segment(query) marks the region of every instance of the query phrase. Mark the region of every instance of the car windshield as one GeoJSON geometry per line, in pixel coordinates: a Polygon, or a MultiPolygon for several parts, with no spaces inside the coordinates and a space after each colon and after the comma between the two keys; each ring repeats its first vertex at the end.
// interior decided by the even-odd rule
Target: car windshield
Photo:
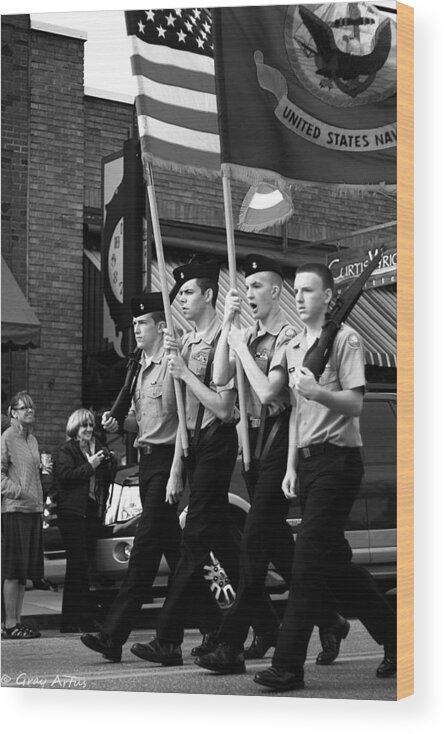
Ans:
{"type": "Polygon", "coordinates": [[[104,522],[105,526],[109,526],[118,522],[124,522],[129,520],[141,513],[142,509],[139,493],[139,485],[134,485],[128,486],[114,483],[107,504],[104,522]]]}

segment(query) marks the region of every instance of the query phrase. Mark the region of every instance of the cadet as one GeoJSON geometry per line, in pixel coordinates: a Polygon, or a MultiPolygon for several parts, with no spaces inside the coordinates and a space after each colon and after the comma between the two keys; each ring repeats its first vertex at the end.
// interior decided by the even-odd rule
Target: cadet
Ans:
{"type": "MultiPolygon", "coordinates": [[[[132,630],[133,618],[150,592],[164,554],[171,570],[175,569],[178,562],[181,532],[176,508],[181,491],[167,493],[166,489],[174,454],[174,449],[178,423],[176,402],[173,381],[168,368],[168,362],[163,343],[163,330],[166,326],[161,293],[150,293],[131,299],[134,332],[137,345],[142,351],[140,372],[138,376],[131,409],[124,425],[127,430],[138,429],[135,445],[139,450],[139,471],[140,495],[143,511],[135,537],[126,576],[119,592],[110,609],[100,632],[93,634],[87,633],[81,636],[81,641],[88,647],[115,662],[121,661],[122,647],[132,630]]],[[[105,429],[114,432],[118,430],[118,422],[105,411],[102,422],[105,429]]]]}
{"type": "Polygon", "coordinates": [[[352,552],[344,536],[345,525],[353,503],[358,493],[363,475],[359,418],[362,408],[365,383],[363,349],[359,335],[350,327],[344,324],[337,334],[326,368],[318,384],[309,369],[302,367],[304,356],[314,341],[319,337],[334,290],[334,284],[330,270],[322,264],[307,264],[297,269],[294,283],[297,310],[305,326],[304,332],[289,342],[285,353],[290,387],[295,399],[291,416],[288,464],[282,487],[286,497],[294,497],[299,487],[303,516],[296,541],[290,593],[271,667],[256,674],[254,680],[264,686],[281,691],[304,688],[303,666],[306,658],[308,644],[323,595],[329,591],[342,607],[353,609],[376,641],[385,647],[385,656],[377,670],[377,677],[392,676],[396,670],[396,638],[395,615],[368,572],[352,562],[352,552]]]}
{"type": "MultiPolygon", "coordinates": [[[[264,589],[269,562],[273,563],[286,582],[290,583],[294,545],[292,532],[286,520],[290,504],[281,491],[281,484],[286,471],[288,450],[288,429],[290,400],[281,358],[287,344],[297,333],[297,328],[291,326],[280,305],[283,276],[281,268],[275,261],[261,255],[248,255],[244,265],[248,303],[257,322],[247,333],[231,325],[234,314],[241,309],[238,293],[232,289],[227,296],[224,325],[216,354],[214,378],[216,382],[226,381],[235,372],[234,353],[238,354],[247,377],[247,409],[250,427],[250,449],[259,463],[257,475],[251,483],[251,506],[244,529],[241,552],[241,577],[235,603],[227,615],[218,635],[219,646],[213,652],[200,656],[195,662],[200,666],[220,673],[236,673],[245,670],[244,658],[260,658],[276,643],[279,627],[279,619],[264,589]],[[243,653],[243,647],[250,625],[256,629],[253,644],[243,653]]],[[[316,661],[326,665],[337,657],[341,638],[346,636],[350,625],[337,614],[332,604],[323,605],[319,623],[330,630],[326,635],[323,650],[316,661]]]]}
{"type": "MultiPolygon", "coordinates": [[[[194,324],[194,329],[183,337],[181,352],[167,357],[171,375],[183,381],[186,386],[185,409],[191,456],[187,462],[190,496],[186,523],[182,534],[181,555],[166,599],[158,619],[157,636],[147,644],[135,643],[130,650],[138,657],[167,666],[182,664],[181,644],[183,640],[185,621],[194,613],[200,616],[199,627],[205,639],[219,628],[221,621],[221,611],[203,577],[203,568],[211,550],[216,550],[232,582],[238,571],[238,547],[231,544],[228,502],[228,490],[237,455],[238,443],[234,414],[236,393],[232,380],[222,387],[216,387],[211,378],[214,351],[221,328],[215,309],[218,290],[219,264],[214,262],[203,263],[193,262],[174,270],[174,276],[179,287],[179,300],[185,317],[194,324]]],[[[183,468],[180,437],[178,432],[175,455],[167,488],[168,496],[176,496],[181,492],[183,468]]],[[[164,345],[170,350],[178,344],[168,335],[164,345]]]]}

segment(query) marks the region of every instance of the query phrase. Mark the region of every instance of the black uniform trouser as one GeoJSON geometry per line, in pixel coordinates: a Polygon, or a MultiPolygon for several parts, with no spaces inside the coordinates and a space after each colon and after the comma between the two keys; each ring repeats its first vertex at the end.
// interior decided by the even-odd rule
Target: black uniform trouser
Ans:
{"type": "Polygon", "coordinates": [[[96,543],[100,528],[100,521],[98,515],[98,507],[95,501],[88,500],[86,516],[60,515],[58,519],[58,523],[66,553],[66,570],[64,584],[61,617],[61,626],[78,626],[92,618],[94,609],[89,589],[88,569],[95,552],[96,543]]]}
{"type": "Polygon", "coordinates": [[[237,577],[239,556],[237,546],[232,539],[230,528],[228,493],[231,477],[237,456],[238,444],[236,428],[230,424],[221,424],[213,431],[214,426],[202,430],[199,442],[188,471],[190,497],[185,526],[182,535],[180,559],[175,571],[168,594],[158,619],[157,636],[161,641],[182,644],[185,621],[193,616],[197,620],[200,631],[204,634],[219,627],[222,615],[219,607],[203,575],[203,568],[207,561],[210,551],[219,548],[218,555],[233,585],[237,577]]]}
{"type": "MultiPolygon", "coordinates": [[[[261,458],[257,482],[251,494],[251,506],[246,519],[241,545],[240,561],[241,565],[239,585],[235,602],[227,614],[219,632],[219,639],[239,646],[243,644],[252,625],[257,635],[263,635],[275,631],[279,625],[279,619],[265,590],[265,583],[269,562],[273,563],[286,582],[290,582],[294,543],[292,531],[286,521],[289,506],[281,488],[286,469],[288,446],[288,412],[279,417],[267,419],[264,440],[265,444],[276,421],[280,421],[279,429],[273,441],[267,456],[261,458]]],[[[252,453],[255,447],[258,430],[250,430],[250,441],[252,453]]]]}
{"type": "Polygon", "coordinates": [[[341,609],[348,607],[356,610],[356,615],[379,644],[394,643],[396,634],[395,613],[379,590],[372,577],[365,569],[351,561],[352,552],[343,532],[353,503],[358,494],[363,474],[363,464],[360,449],[339,447],[326,443],[322,454],[299,459],[299,473],[300,491],[303,508],[303,517],[296,542],[292,573],[292,583],[279,637],[272,663],[273,667],[281,667],[291,671],[301,671],[306,658],[308,643],[325,594],[331,594],[341,609]]]}
{"type": "MultiPolygon", "coordinates": [[[[292,530],[287,521],[289,503],[283,494],[281,486],[286,471],[288,447],[288,430],[289,412],[287,411],[279,418],[280,426],[267,455],[262,458],[259,468],[259,476],[251,498],[251,508],[246,519],[241,548],[241,573],[237,596],[233,606],[226,616],[219,633],[220,639],[239,647],[243,645],[251,625],[258,636],[276,632],[281,623],[265,589],[265,580],[270,562],[289,586],[291,582],[294,543],[292,530]]],[[[337,621],[338,616],[333,599],[326,595],[322,600],[317,623],[322,627],[330,626],[337,621]]],[[[265,444],[277,418],[267,419],[264,441],[265,444]]],[[[257,437],[257,430],[253,430],[250,436],[251,447],[253,452],[257,437]]]]}
{"type": "Polygon", "coordinates": [[[160,565],[163,554],[172,572],[176,566],[179,558],[181,531],[177,511],[177,504],[170,504],[165,501],[166,487],[170,472],[174,450],[172,445],[153,446],[153,452],[148,455],[141,454],[139,466],[140,497],[143,510],[134,541],[127,572],[119,592],[108,613],[101,631],[119,644],[123,644],[127,639],[132,629],[135,616],[139,611],[145,598],[149,596],[160,565]]]}

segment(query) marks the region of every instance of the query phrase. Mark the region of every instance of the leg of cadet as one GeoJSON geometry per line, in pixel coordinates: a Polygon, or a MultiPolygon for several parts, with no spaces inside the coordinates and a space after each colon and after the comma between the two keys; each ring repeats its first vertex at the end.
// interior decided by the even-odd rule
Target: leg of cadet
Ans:
{"type": "Polygon", "coordinates": [[[237,454],[237,434],[234,426],[223,424],[213,434],[209,441],[206,437],[198,445],[196,466],[190,482],[191,492],[186,522],[182,537],[180,560],[172,580],[168,596],[160,613],[157,630],[158,638],[162,641],[180,644],[183,638],[184,622],[192,610],[198,618],[198,625],[203,634],[220,626],[221,612],[203,577],[203,568],[213,547],[215,537],[219,535],[220,519],[223,512],[228,512],[228,490],[237,454]]]}
{"type": "Polygon", "coordinates": [[[120,590],[110,609],[101,631],[119,644],[124,644],[132,629],[135,617],[145,599],[151,595],[153,583],[157,574],[162,556],[164,551],[169,563],[178,562],[181,533],[177,513],[177,506],[165,502],[166,485],[169,472],[169,463],[164,455],[168,449],[172,455],[172,447],[161,447],[158,455],[141,456],[140,465],[140,493],[143,507],[143,511],[132,549],[128,570],[120,590]]]}
{"type": "Polygon", "coordinates": [[[235,604],[226,616],[219,635],[220,640],[239,646],[243,645],[248,633],[249,627],[253,626],[257,635],[265,635],[276,634],[279,624],[279,619],[265,592],[265,580],[269,562],[273,560],[275,546],[279,544],[289,548],[283,556],[293,552],[293,538],[286,520],[289,505],[281,489],[281,483],[284,476],[287,456],[287,436],[288,428],[286,419],[281,425],[269,452],[260,465],[259,476],[253,495],[252,504],[245,523],[241,548],[241,576],[235,604]]]}
{"type": "MultiPolygon", "coordinates": [[[[280,636],[272,663],[273,667],[285,669],[290,672],[300,672],[306,658],[308,642],[326,589],[336,596],[342,608],[349,605],[354,599],[352,590],[359,576],[355,566],[351,561],[350,549],[344,537],[344,528],[353,502],[358,493],[363,472],[360,451],[356,449],[337,449],[331,456],[316,457],[300,465],[300,487],[306,498],[305,512],[296,543],[293,571],[292,586],[280,636]],[[337,587],[331,580],[337,578],[337,587]]],[[[383,604],[371,586],[368,590],[364,588],[373,611],[383,604]]],[[[376,631],[383,624],[389,629],[392,625],[392,617],[384,611],[385,622],[369,622],[376,631]]]]}

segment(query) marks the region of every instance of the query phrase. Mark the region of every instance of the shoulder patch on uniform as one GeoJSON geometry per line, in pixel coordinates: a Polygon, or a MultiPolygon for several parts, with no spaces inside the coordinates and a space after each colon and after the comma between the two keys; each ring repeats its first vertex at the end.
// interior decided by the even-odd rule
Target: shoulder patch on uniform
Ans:
{"type": "Polygon", "coordinates": [[[352,349],[359,349],[360,347],[360,342],[359,338],[356,333],[351,333],[348,337],[348,343],[352,349]]]}
{"type": "Polygon", "coordinates": [[[191,354],[191,358],[196,359],[194,360],[198,361],[203,364],[206,364],[208,360],[208,356],[207,353],[203,352],[199,352],[191,354]]]}

